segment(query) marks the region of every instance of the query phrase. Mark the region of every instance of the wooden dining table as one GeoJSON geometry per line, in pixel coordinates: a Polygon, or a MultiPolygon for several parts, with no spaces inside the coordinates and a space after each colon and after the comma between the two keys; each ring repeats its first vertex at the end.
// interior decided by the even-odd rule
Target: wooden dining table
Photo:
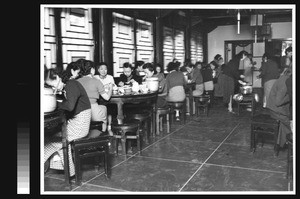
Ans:
{"type": "Polygon", "coordinates": [[[63,133],[61,137],[64,160],[64,170],[65,182],[67,186],[67,189],[70,190],[71,188],[70,180],[69,175],[69,165],[68,148],[68,144],[66,126],[66,119],[64,111],[65,110],[57,109],[55,111],[49,112],[44,113],[44,136],[47,137],[52,136],[57,133],[59,132],[63,133]]]}
{"type": "Polygon", "coordinates": [[[156,113],[157,107],[156,103],[158,94],[157,90],[156,92],[140,93],[141,92],[136,93],[132,92],[131,94],[112,94],[111,99],[105,103],[112,104],[116,104],[117,106],[117,118],[118,124],[123,124],[123,121],[125,117],[125,114],[123,110],[124,104],[140,104],[142,109],[142,105],[146,104],[152,107],[152,125],[151,123],[152,129],[156,129],[156,113]]]}

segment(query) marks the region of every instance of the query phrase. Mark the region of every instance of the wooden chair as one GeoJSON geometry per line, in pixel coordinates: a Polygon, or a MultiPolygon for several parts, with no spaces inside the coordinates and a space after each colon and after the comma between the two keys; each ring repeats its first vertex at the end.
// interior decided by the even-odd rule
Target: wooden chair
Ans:
{"type": "Polygon", "coordinates": [[[80,185],[82,180],[82,174],[81,165],[82,159],[89,157],[95,157],[95,162],[96,160],[98,167],[98,171],[100,167],[100,163],[99,160],[101,157],[104,164],[104,166],[105,174],[106,178],[110,178],[111,174],[111,171],[109,159],[109,147],[110,143],[109,136],[105,135],[101,135],[96,137],[92,137],[86,136],[86,137],[74,140],[71,144],[74,153],[75,175],[76,184],[80,185]]]}
{"type": "Polygon", "coordinates": [[[168,101],[167,104],[169,106],[170,110],[171,119],[171,123],[174,123],[174,119],[175,111],[179,111],[180,122],[182,125],[182,121],[184,125],[185,124],[186,118],[186,100],[183,101],[173,102],[168,101]]]}
{"type": "Polygon", "coordinates": [[[140,134],[140,126],[141,124],[139,120],[135,119],[127,120],[129,119],[124,119],[123,124],[118,124],[117,121],[113,121],[112,123],[111,130],[113,131],[115,140],[115,148],[117,156],[118,154],[118,143],[120,139],[121,141],[123,154],[125,157],[125,159],[127,159],[127,155],[126,144],[128,139],[133,139],[137,140],[137,148],[139,153],[141,154],[142,142],[142,138],[140,134]]]}
{"type": "Polygon", "coordinates": [[[167,133],[170,133],[170,107],[159,107],[161,108],[157,108],[156,117],[156,135],[158,135],[161,133],[159,132],[163,130],[163,116],[167,117],[166,118],[167,128],[167,133]]]}
{"type": "Polygon", "coordinates": [[[193,100],[195,104],[196,114],[197,118],[199,115],[200,109],[203,109],[205,114],[206,114],[207,117],[208,115],[209,105],[210,97],[207,95],[202,95],[200,96],[195,96],[194,95],[193,100]]]}
{"type": "Polygon", "coordinates": [[[148,143],[149,143],[150,135],[152,134],[153,137],[154,131],[152,128],[152,113],[151,111],[146,109],[147,110],[141,110],[135,109],[134,111],[128,112],[127,112],[125,117],[129,120],[131,119],[135,119],[140,121],[141,126],[140,127],[140,135],[144,133],[142,132],[147,132],[146,141],[148,143]]]}
{"type": "Polygon", "coordinates": [[[238,115],[240,114],[240,107],[242,106],[246,106],[251,107],[251,114],[252,118],[254,116],[255,108],[255,101],[254,96],[251,92],[251,94],[247,94],[245,95],[244,93],[243,98],[243,100],[241,101],[237,101],[238,115]]]}
{"type": "Polygon", "coordinates": [[[208,91],[204,91],[203,95],[204,93],[204,95],[209,97],[209,106],[212,107],[214,103],[214,90],[210,90],[208,91]]]}
{"type": "MultiPolygon", "coordinates": [[[[277,143],[278,132],[279,126],[279,121],[276,120],[270,117],[270,115],[266,114],[260,114],[253,116],[251,122],[251,134],[250,138],[251,142],[250,145],[250,150],[254,153],[256,149],[256,145],[258,138],[258,136],[268,135],[272,135],[274,140],[274,156],[278,156],[279,151],[279,147],[277,143]]],[[[262,145],[263,147],[264,140],[263,138],[262,141],[262,145]]]]}

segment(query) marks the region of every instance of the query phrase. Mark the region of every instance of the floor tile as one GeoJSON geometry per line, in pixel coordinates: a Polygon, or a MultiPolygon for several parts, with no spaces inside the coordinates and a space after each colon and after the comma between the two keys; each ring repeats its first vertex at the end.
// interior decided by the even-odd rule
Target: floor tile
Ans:
{"type": "Polygon", "coordinates": [[[272,171],[285,172],[287,164],[286,163],[286,154],[281,153],[278,157],[273,157],[273,150],[267,149],[259,150],[254,153],[250,152],[249,147],[239,146],[228,144],[222,144],[214,153],[208,160],[207,163],[230,166],[247,168],[265,170],[272,171]]]}
{"type": "MultiPolygon", "coordinates": [[[[143,151],[142,156],[152,157],[165,159],[172,160],[185,161],[197,163],[201,163],[205,161],[213,151],[217,148],[218,144],[218,143],[203,142],[188,140],[174,139],[170,138],[166,138],[156,143],[152,146],[148,148],[143,151]]],[[[177,162],[173,163],[177,164],[177,162]]]]}
{"type": "Polygon", "coordinates": [[[199,127],[191,124],[188,124],[183,128],[169,135],[170,139],[171,138],[187,140],[203,141],[208,142],[221,142],[228,136],[232,129],[231,127],[221,128],[219,128],[199,127]]]}
{"type": "Polygon", "coordinates": [[[138,192],[169,191],[178,191],[189,178],[197,169],[199,166],[199,164],[183,162],[177,162],[143,157],[133,157],[121,165],[117,167],[113,168],[112,173],[111,179],[107,181],[102,178],[96,178],[87,183],[91,184],[120,189],[130,191],[138,192]]]}
{"type": "Polygon", "coordinates": [[[267,192],[276,191],[287,191],[287,181],[284,174],[275,172],[268,172],[253,170],[236,168],[208,165],[204,164],[203,166],[197,173],[186,185],[181,191],[183,192],[187,191],[192,192],[197,192],[210,191],[217,192],[221,191],[226,193],[227,192],[233,192],[233,193],[237,191],[241,192],[256,191],[269,191],[267,192]]]}

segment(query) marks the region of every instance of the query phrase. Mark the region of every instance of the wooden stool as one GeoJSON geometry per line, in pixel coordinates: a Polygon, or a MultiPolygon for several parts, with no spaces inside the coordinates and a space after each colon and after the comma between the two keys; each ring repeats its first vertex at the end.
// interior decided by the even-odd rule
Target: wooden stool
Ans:
{"type": "Polygon", "coordinates": [[[140,129],[140,134],[144,133],[143,132],[143,129],[146,129],[147,135],[147,143],[149,143],[150,135],[151,133],[153,137],[154,131],[152,128],[152,112],[149,110],[144,110],[140,111],[138,110],[134,110],[136,111],[128,112],[126,113],[126,117],[128,120],[133,119],[139,120],[141,124],[140,129]]]}
{"type": "Polygon", "coordinates": [[[197,118],[199,115],[199,109],[203,108],[204,110],[204,114],[205,112],[207,117],[208,115],[208,109],[210,98],[210,97],[206,95],[202,95],[200,96],[195,96],[194,95],[193,100],[195,104],[196,114],[197,118]]]}
{"type": "Polygon", "coordinates": [[[140,154],[141,154],[141,148],[142,141],[140,133],[140,121],[135,119],[130,120],[126,119],[125,119],[123,124],[118,124],[115,120],[112,124],[111,129],[113,131],[115,140],[116,153],[118,156],[118,144],[119,140],[121,140],[123,155],[125,155],[125,159],[127,159],[126,143],[127,139],[136,139],[137,141],[137,147],[140,154]]]}
{"type": "Polygon", "coordinates": [[[254,96],[251,92],[251,94],[243,94],[243,100],[241,101],[237,101],[238,115],[240,114],[240,106],[242,105],[251,106],[251,115],[253,118],[255,106],[255,101],[254,96]]]}
{"type": "Polygon", "coordinates": [[[159,132],[163,130],[163,116],[166,116],[167,128],[167,133],[170,133],[170,108],[168,107],[160,107],[162,108],[157,108],[156,117],[156,135],[158,135],[161,133],[159,132]]]}
{"type": "Polygon", "coordinates": [[[168,101],[167,103],[170,108],[171,119],[171,123],[175,122],[174,121],[174,117],[175,111],[179,111],[179,114],[181,118],[180,121],[181,125],[183,121],[183,124],[185,124],[186,116],[186,112],[185,114],[186,110],[185,111],[186,107],[186,100],[183,101],[177,102],[170,102],[168,101]]]}
{"type": "Polygon", "coordinates": [[[209,106],[212,107],[214,103],[214,91],[212,90],[208,90],[210,91],[204,91],[204,95],[209,97],[209,106]]]}
{"type": "Polygon", "coordinates": [[[279,149],[277,142],[278,133],[279,125],[279,121],[276,120],[270,117],[270,115],[266,114],[260,114],[253,117],[252,116],[251,127],[251,138],[250,150],[254,153],[256,149],[256,142],[258,138],[258,135],[268,134],[269,135],[273,135],[274,141],[274,155],[278,157],[279,149]]]}
{"type": "MultiPolygon", "coordinates": [[[[73,149],[74,155],[75,172],[75,176],[76,184],[80,185],[82,180],[81,161],[83,158],[90,157],[95,157],[99,158],[97,159],[98,161],[101,156],[104,163],[104,167],[105,173],[106,178],[110,178],[111,172],[111,170],[109,162],[109,147],[110,143],[109,140],[109,136],[99,136],[97,137],[92,137],[94,138],[86,137],[74,140],[71,145],[73,149]]],[[[99,171],[99,167],[98,165],[98,169],[99,171]]]]}

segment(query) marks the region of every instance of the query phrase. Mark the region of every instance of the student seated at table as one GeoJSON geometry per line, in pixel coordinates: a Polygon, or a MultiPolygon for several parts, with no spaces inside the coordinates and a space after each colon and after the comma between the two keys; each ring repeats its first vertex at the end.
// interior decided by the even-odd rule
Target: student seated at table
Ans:
{"type": "Polygon", "coordinates": [[[192,95],[194,96],[198,96],[203,94],[204,89],[203,78],[200,69],[196,67],[192,64],[189,64],[185,66],[188,73],[189,78],[188,83],[194,83],[195,81],[195,90],[193,90],[192,95]]]}
{"type": "Polygon", "coordinates": [[[99,101],[100,95],[104,100],[108,101],[110,98],[112,94],[112,85],[111,83],[108,87],[108,92],[106,92],[104,86],[101,81],[100,81],[93,77],[95,73],[94,63],[93,62],[88,60],[81,59],[77,61],[81,69],[81,73],[82,77],[77,80],[82,84],[86,91],[89,98],[91,104],[92,114],[92,121],[101,121],[103,122],[102,127],[102,131],[106,133],[107,127],[107,106],[96,103],[98,99],[99,101]]]}
{"type": "MultiPolygon", "coordinates": [[[[107,63],[103,62],[98,63],[100,64],[95,64],[95,73],[94,78],[95,78],[101,81],[104,86],[105,92],[108,93],[109,91],[110,85],[115,85],[115,82],[113,76],[108,74],[108,67],[107,63]]],[[[99,104],[105,105],[107,108],[107,129],[110,136],[113,136],[113,132],[111,131],[112,115],[116,115],[117,114],[117,110],[114,104],[108,104],[104,102],[99,102],[99,104]]]]}
{"type": "Polygon", "coordinates": [[[167,104],[166,98],[167,94],[166,80],[164,76],[163,74],[163,76],[156,72],[154,68],[153,64],[150,63],[146,63],[144,66],[144,70],[146,78],[145,81],[147,78],[154,77],[158,77],[159,85],[158,95],[157,100],[157,107],[160,108],[165,107],[167,104]]]}
{"type": "MultiPolygon", "coordinates": [[[[166,100],[170,102],[180,102],[185,100],[186,96],[184,86],[185,88],[186,82],[186,81],[182,72],[180,71],[179,70],[180,62],[169,62],[167,66],[168,75],[166,76],[167,94],[166,100]]],[[[177,110],[176,115],[177,118],[179,116],[179,112],[177,110]]]]}
{"type": "Polygon", "coordinates": [[[155,72],[155,76],[159,78],[160,79],[164,79],[165,77],[165,76],[163,72],[162,66],[158,63],[154,64],[155,68],[154,66],[155,72]]]}
{"type": "Polygon", "coordinates": [[[135,71],[134,71],[132,66],[129,62],[125,62],[123,65],[123,74],[121,74],[119,79],[118,86],[130,85],[135,81],[139,83],[140,85],[142,81],[142,78],[136,75],[135,71]]]}
{"type": "Polygon", "coordinates": [[[210,64],[207,64],[203,66],[201,70],[202,76],[203,76],[204,88],[205,91],[210,91],[211,93],[214,89],[213,78],[213,71],[210,64]]]}
{"type": "Polygon", "coordinates": [[[134,65],[135,65],[134,67],[134,71],[136,75],[142,79],[145,75],[144,68],[144,66],[145,62],[140,60],[138,61],[136,61],[134,65]]]}
{"type": "MultiPolygon", "coordinates": [[[[77,81],[75,79],[78,74],[79,70],[78,66],[74,63],[70,63],[67,67],[63,74],[61,75],[56,72],[52,69],[47,70],[46,73],[45,83],[60,90],[64,89],[66,96],[62,102],[58,102],[58,108],[66,111],[66,123],[67,139],[69,143],[75,139],[81,138],[87,136],[89,132],[90,123],[91,119],[91,105],[89,99],[85,90],[81,84],[77,81]]],[[[49,167],[54,169],[63,170],[63,157],[62,140],[61,136],[57,135],[49,138],[45,138],[44,151],[44,155],[45,173],[49,167]]],[[[75,170],[71,152],[71,148],[69,145],[68,150],[69,162],[69,166],[70,176],[75,175],[75,170]]],[[[57,133],[60,134],[61,132],[57,133]]]]}

